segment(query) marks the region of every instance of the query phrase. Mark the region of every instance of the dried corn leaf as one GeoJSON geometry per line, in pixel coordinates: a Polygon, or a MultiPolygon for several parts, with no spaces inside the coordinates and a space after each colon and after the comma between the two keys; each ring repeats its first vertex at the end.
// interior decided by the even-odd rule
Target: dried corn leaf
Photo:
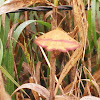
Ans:
{"type": "Polygon", "coordinates": [[[100,100],[100,98],[99,97],[91,96],[85,96],[80,99],[81,100],[100,100]]]}
{"type": "Polygon", "coordinates": [[[50,94],[50,92],[44,87],[40,85],[33,83],[27,83],[25,84],[24,84],[19,87],[14,91],[12,95],[19,90],[25,88],[27,88],[35,91],[43,96],[48,100],[49,100],[50,94]]]}
{"type": "Polygon", "coordinates": [[[49,32],[44,35],[41,36],[36,39],[35,38],[35,43],[40,46],[45,48],[49,51],[58,50],[64,52],[68,51],[69,50],[74,50],[80,46],[78,42],[74,39],[70,37],[67,33],[59,28],[56,29],[49,32]]]}
{"type": "Polygon", "coordinates": [[[4,2],[5,3],[1,5],[0,8],[0,15],[6,13],[17,10],[18,9],[29,6],[35,3],[40,3],[38,2],[42,3],[46,3],[51,4],[46,0],[8,0],[4,2]]]}

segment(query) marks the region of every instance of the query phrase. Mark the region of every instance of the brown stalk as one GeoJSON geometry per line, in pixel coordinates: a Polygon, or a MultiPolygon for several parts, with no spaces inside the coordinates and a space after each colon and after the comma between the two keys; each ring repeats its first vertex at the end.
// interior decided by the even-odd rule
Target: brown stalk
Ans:
{"type": "MultiPolygon", "coordinates": [[[[72,67],[69,73],[70,82],[73,82],[74,81],[74,77],[76,72],[76,65],[72,67]]],[[[69,13],[69,31],[72,31],[72,12],[71,11],[67,12],[69,13]]],[[[73,4],[72,3],[72,1],[69,1],[69,5],[73,4]]],[[[76,33],[77,33],[77,32],[76,31],[76,33]]],[[[75,35],[74,34],[74,36],[75,36],[75,35]]],[[[73,53],[73,52],[72,51],[72,53],[73,53]]]]}
{"type": "MultiPolygon", "coordinates": [[[[29,24],[25,29],[26,29],[25,33],[26,31],[25,35],[28,36],[29,36],[29,32],[28,31],[30,28],[29,24]]],[[[26,10],[25,12],[25,20],[26,22],[29,18],[28,12],[26,10]]]]}
{"type": "Polygon", "coordinates": [[[40,73],[41,63],[42,62],[38,61],[36,66],[36,70],[35,77],[38,85],[39,83],[40,85],[40,73]]]}
{"type": "MultiPolygon", "coordinates": [[[[54,100],[55,98],[54,94],[55,86],[55,78],[56,64],[56,57],[55,52],[57,51],[52,51],[50,57],[50,66],[51,64],[50,71],[50,100],[54,100]]],[[[51,21],[52,28],[53,29],[51,30],[56,29],[57,25],[57,8],[55,7],[53,7],[52,21],[52,23],[51,21]]]]}

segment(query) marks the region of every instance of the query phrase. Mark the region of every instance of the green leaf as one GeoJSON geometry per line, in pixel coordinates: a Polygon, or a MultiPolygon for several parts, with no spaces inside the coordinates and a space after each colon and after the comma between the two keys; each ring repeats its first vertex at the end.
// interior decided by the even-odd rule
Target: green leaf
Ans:
{"type": "Polygon", "coordinates": [[[1,14],[0,16],[0,33],[1,31],[1,22],[2,24],[1,14]]]}
{"type": "MultiPolygon", "coordinates": [[[[9,51],[8,52],[6,56],[8,56],[6,69],[7,69],[9,74],[13,77],[14,77],[14,72],[13,74],[14,70],[14,65],[13,54],[12,45],[12,41],[10,39],[10,44],[9,49],[7,49],[9,48],[5,49],[9,51]]],[[[9,94],[11,95],[11,94],[14,90],[14,84],[10,81],[12,80],[7,79],[6,89],[9,94]]]]}
{"type": "Polygon", "coordinates": [[[4,30],[3,39],[2,44],[3,42],[3,47],[5,48],[7,40],[9,29],[10,24],[10,20],[6,15],[5,20],[5,25],[4,30]]]}
{"type": "Polygon", "coordinates": [[[99,59],[100,47],[100,38],[97,40],[99,41],[98,44],[97,53],[98,55],[97,60],[97,64],[99,64],[100,63],[99,59]]]}
{"type": "Polygon", "coordinates": [[[99,32],[100,30],[100,13],[99,8],[100,2],[99,4],[100,1],[97,2],[97,7],[96,12],[97,10],[97,15],[99,27],[99,32]]]}
{"type": "Polygon", "coordinates": [[[0,66],[1,66],[3,55],[3,47],[1,39],[0,40],[0,66]]]}
{"type": "Polygon", "coordinates": [[[20,86],[9,73],[1,66],[0,67],[1,71],[2,69],[3,74],[7,75],[5,76],[8,77],[18,88],[20,86]]]}
{"type": "MultiPolygon", "coordinates": [[[[6,75],[6,77],[8,77],[18,88],[20,86],[9,73],[1,66],[0,67],[0,71],[1,69],[2,73],[6,75]]],[[[22,89],[22,90],[28,97],[28,94],[22,89]]]]}
{"type": "MultiPolygon", "coordinates": [[[[44,22],[40,20],[30,20],[26,21],[19,25],[15,31],[13,37],[17,42],[18,38],[25,27],[30,24],[34,22],[36,22],[46,26],[50,28],[51,26],[52,25],[46,22],[44,22]]],[[[14,48],[16,44],[16,43],[15,41],[14,44],[14,48]]]]}
{"type": "Polygon", "coordinates": [[[97,50],[97,38],[96,33],[95,22],[96,16],[95,18],[96,12],[96,0],[91,0],[91,27],[93,35],[93,40],[96,48],[97,50]]]}
{"type": "Polygon", "coordinates": [[[92,46],[91,34],[91,10],[89,10],[87,11],[87,15],[88,27],[88,37],[90,49],[90,50],[92,54],[92,48],[93,44],[92,46]]]}

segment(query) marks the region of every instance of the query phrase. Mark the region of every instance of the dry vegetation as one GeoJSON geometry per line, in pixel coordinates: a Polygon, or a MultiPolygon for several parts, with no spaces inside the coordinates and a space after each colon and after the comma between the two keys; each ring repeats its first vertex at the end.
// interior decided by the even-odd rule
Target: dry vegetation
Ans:
{"type": "Polygon", "coordinates": [[[100,58],[100,17],[100,4],[99,0],[58,0],[42,0],[6,0],[8,1],[1,0],[0,3],[1,4],[0,9],[0,100],[42,100],[88,100],[100,100],[100,58]],[[34,10],[36,11],[31,11],[34,10]]]}

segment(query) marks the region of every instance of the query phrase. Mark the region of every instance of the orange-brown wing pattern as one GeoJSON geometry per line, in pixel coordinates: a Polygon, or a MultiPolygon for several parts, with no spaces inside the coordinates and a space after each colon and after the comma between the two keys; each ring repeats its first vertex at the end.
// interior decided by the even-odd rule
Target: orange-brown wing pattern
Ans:
{"type": "Polygon", "coordinates": [[[74,50],[80,46],[78,42],[74,39],[70,37],[67,33],[59,28],[56,29],[51,31],[47,33],[46,34],[39,37],[35,40],[35,43],[40,46],[45,48],[49,51],[58,50],[64,52],[68,51],[69,50],[74,50]]]}

